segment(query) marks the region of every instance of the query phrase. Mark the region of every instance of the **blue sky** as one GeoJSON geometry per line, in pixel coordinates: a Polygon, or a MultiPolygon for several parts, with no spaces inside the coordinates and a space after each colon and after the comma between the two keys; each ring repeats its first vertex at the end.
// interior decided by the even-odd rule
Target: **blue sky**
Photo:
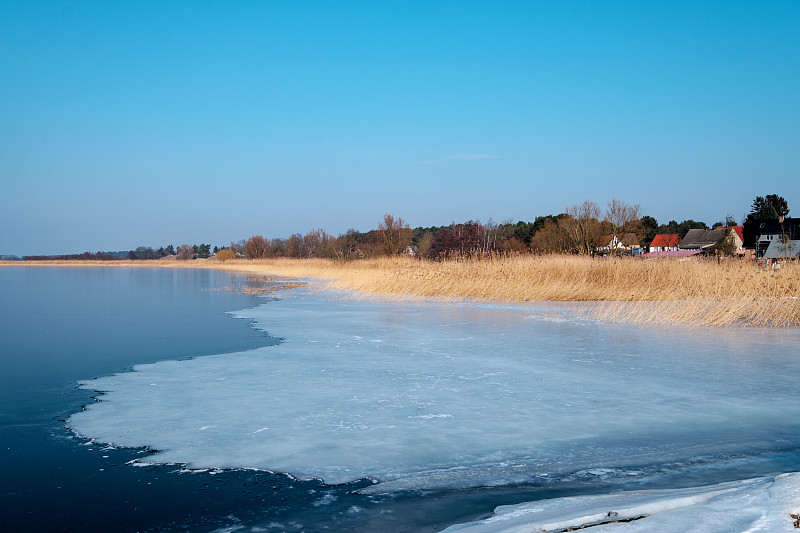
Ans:
{"type": "Polygon", "coordinates": [[[222,245],[252,236],[283,237],[320,227],[333,234],[375,228],[387,211],[416,227],[474,220],[531,220],[589,199],[603,206],[613,197],[641,207],[660,221],[692,219],[713,223],[729,214],[741,220],[757,195],[780,194],[800,217],[800,2],[441,1],[83,2],[0,1],[0,254],[48,254],[196,243],[222,245]]]}

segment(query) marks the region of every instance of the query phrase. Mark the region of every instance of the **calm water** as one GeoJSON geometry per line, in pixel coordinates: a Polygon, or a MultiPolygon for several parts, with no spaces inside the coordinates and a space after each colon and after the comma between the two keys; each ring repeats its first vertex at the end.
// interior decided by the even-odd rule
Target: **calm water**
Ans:
{"type": "Polygon", "coordinates": [[[91,401],[91,393],[75,389],[76,380],[129,370],[134,364],[254,348],[276,342],[242,320],[231,319],[224,311],[252,306],[264,300],[227,291],[209,291],[245,281],[225,273],[196,270],[98,268],[0,267],[0,338],[2,342],[0,361],[0,467],[3,473],[0,500],[3,522],[7,530],[98,531],[159,529],[175,524],[197,525],[215,520],[248,501],[247,492],[227,490],[230,485],[243,486],[241,474],[224,475],[210,483],[209,476],[171,474],[175,467],[133,468],[124,464],[142,452],[134,450],[105,450],[75,438],[63,427],[63,419],[91,401]]]}
{"type": "MultiPolygon", "coordinates": [[[[64,427],[64,419],[94,400],[90,391],[76,389],[76,381],[126,371],[136,364],[240,351],[277,343],[246,321],[233,319],[224,312],[256,306],[264,299],[216,289],[247,283],[244,278],[213,271],[162,269],[0,267],[0,340],[0,467],[3,473],[0,500],[3,523],[8,530],[85,531],[146,531],[285,530],[432,531],[489,514],[495,506],[563,495],[647,487],[657,488],[698,485],[800,469],[800,454],[795,447],[776,449],[754,455],[730,456],[702,465],[685,465],[656,472],[653,476],[633,481],[613,479],[576,479],[549,486],[521,486],[403,493],[371,496],[353,493],[372,483],[368,480],[328,487],[314,481],[298,482],[288,477],[259,471],[187,472],[171,465],[135,467],[126,463],[149,451],[107,448],[76,437],[64,427]]],[[[300,396],[303,384],[288,384],[300,396]]],[[[785,349],[798,349],[792,342],[785,349]]]]}

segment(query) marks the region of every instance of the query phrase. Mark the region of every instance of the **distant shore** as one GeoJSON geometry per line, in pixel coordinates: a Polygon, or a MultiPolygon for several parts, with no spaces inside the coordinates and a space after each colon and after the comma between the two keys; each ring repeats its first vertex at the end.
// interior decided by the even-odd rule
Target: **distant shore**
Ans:
{"type": "Polygon", "coordinates": [[[229,260],[222,263],[214,259],[182,260],[52,261],[20,261],[0,262],[0,266],[193,268],[218,270],[285,279],[311,278],[325,280],[325,286],[392,298],[418,298],[448,301],[467,299],[504,302],[549,301],[592,303],[580,309],[581,316],[610,321],[665,326],[715,326],[800,327],[800,264],[788,262],[779,270],[767,269],[751,261],[736,259],[696,259],[685,261],[670,259],[644,260],[633,258],[603,259],[566,255],[544,255],[458,261],[431,262],[402,257],[341,261],[310,259],[229,260]]]}

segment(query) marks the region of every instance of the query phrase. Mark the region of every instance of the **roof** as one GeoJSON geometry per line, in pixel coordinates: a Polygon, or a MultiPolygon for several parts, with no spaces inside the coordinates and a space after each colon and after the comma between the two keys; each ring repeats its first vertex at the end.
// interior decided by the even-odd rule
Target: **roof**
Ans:
{"type": "Polygon", "coordinates": [[[620,240],[620,243],[626,246],[631,247],[631,246],[635,247],[639,246],[639,242],[637,236],[633,233],[625,233],[620,240]]]}
{"type": "Polygon", "coordinates": [[[739,238],[742,242],[744,241],[743,230],[743,226],[730,226],[730,228],[734,230],[739,238]]]}
{"type": "MultiPolygon", "coordinates": [[[[638,239],[634,233],[627,233],[621,236],[617,236],[617,244],[627,247],[638,247],[639,245],[638,239]]],[[[597,239],[597,247],[606,247],[610,246],[615,236],[616,235],[603,235],[597,239]]]]}
{"type": "Polygon", "coordinates": [[[680,248],[685,249],[703,249],[708,248],[717,244],[723,240],[727,233],[728,228],[722,227],[710,230],[698,229],[690,229],[680,243],[680,248]]]}
{"type": "Polygon", "coordinates": [[[779,241],[771,241],[763,257],[769,259],[777,259],[795,257],[800,256],[800,240],[790,240],[785,244],[779,241]]]}
{"type": "Polygon", "coordinates": [[[602,247],[604,247],[609,246],[614,236],[612,235],[603,235],[598,238],[597,242],[597,246],[602,247]]]}
{"type": "Polygon", "coordinates": [[[655,236],[650,245],[650,247],[675,247],[679,246],[681,240],[679,234],[659,234],[655,236]]]}

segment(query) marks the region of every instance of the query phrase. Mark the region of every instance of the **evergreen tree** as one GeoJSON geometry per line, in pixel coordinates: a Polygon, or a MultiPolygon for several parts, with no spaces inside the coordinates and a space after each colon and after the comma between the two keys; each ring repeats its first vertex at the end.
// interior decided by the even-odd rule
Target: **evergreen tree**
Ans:
{"type": "Polygon", "coordinates": [[[759,196],[753,201],[750,212],[745,219],[743,226],[744,245],[749,248],[753,248],[761,225],[764,221],[776,220],[789,214],[789,209],[788,204],[784,198],[777,195],[773,194],[763,197],[759,196]]]}

